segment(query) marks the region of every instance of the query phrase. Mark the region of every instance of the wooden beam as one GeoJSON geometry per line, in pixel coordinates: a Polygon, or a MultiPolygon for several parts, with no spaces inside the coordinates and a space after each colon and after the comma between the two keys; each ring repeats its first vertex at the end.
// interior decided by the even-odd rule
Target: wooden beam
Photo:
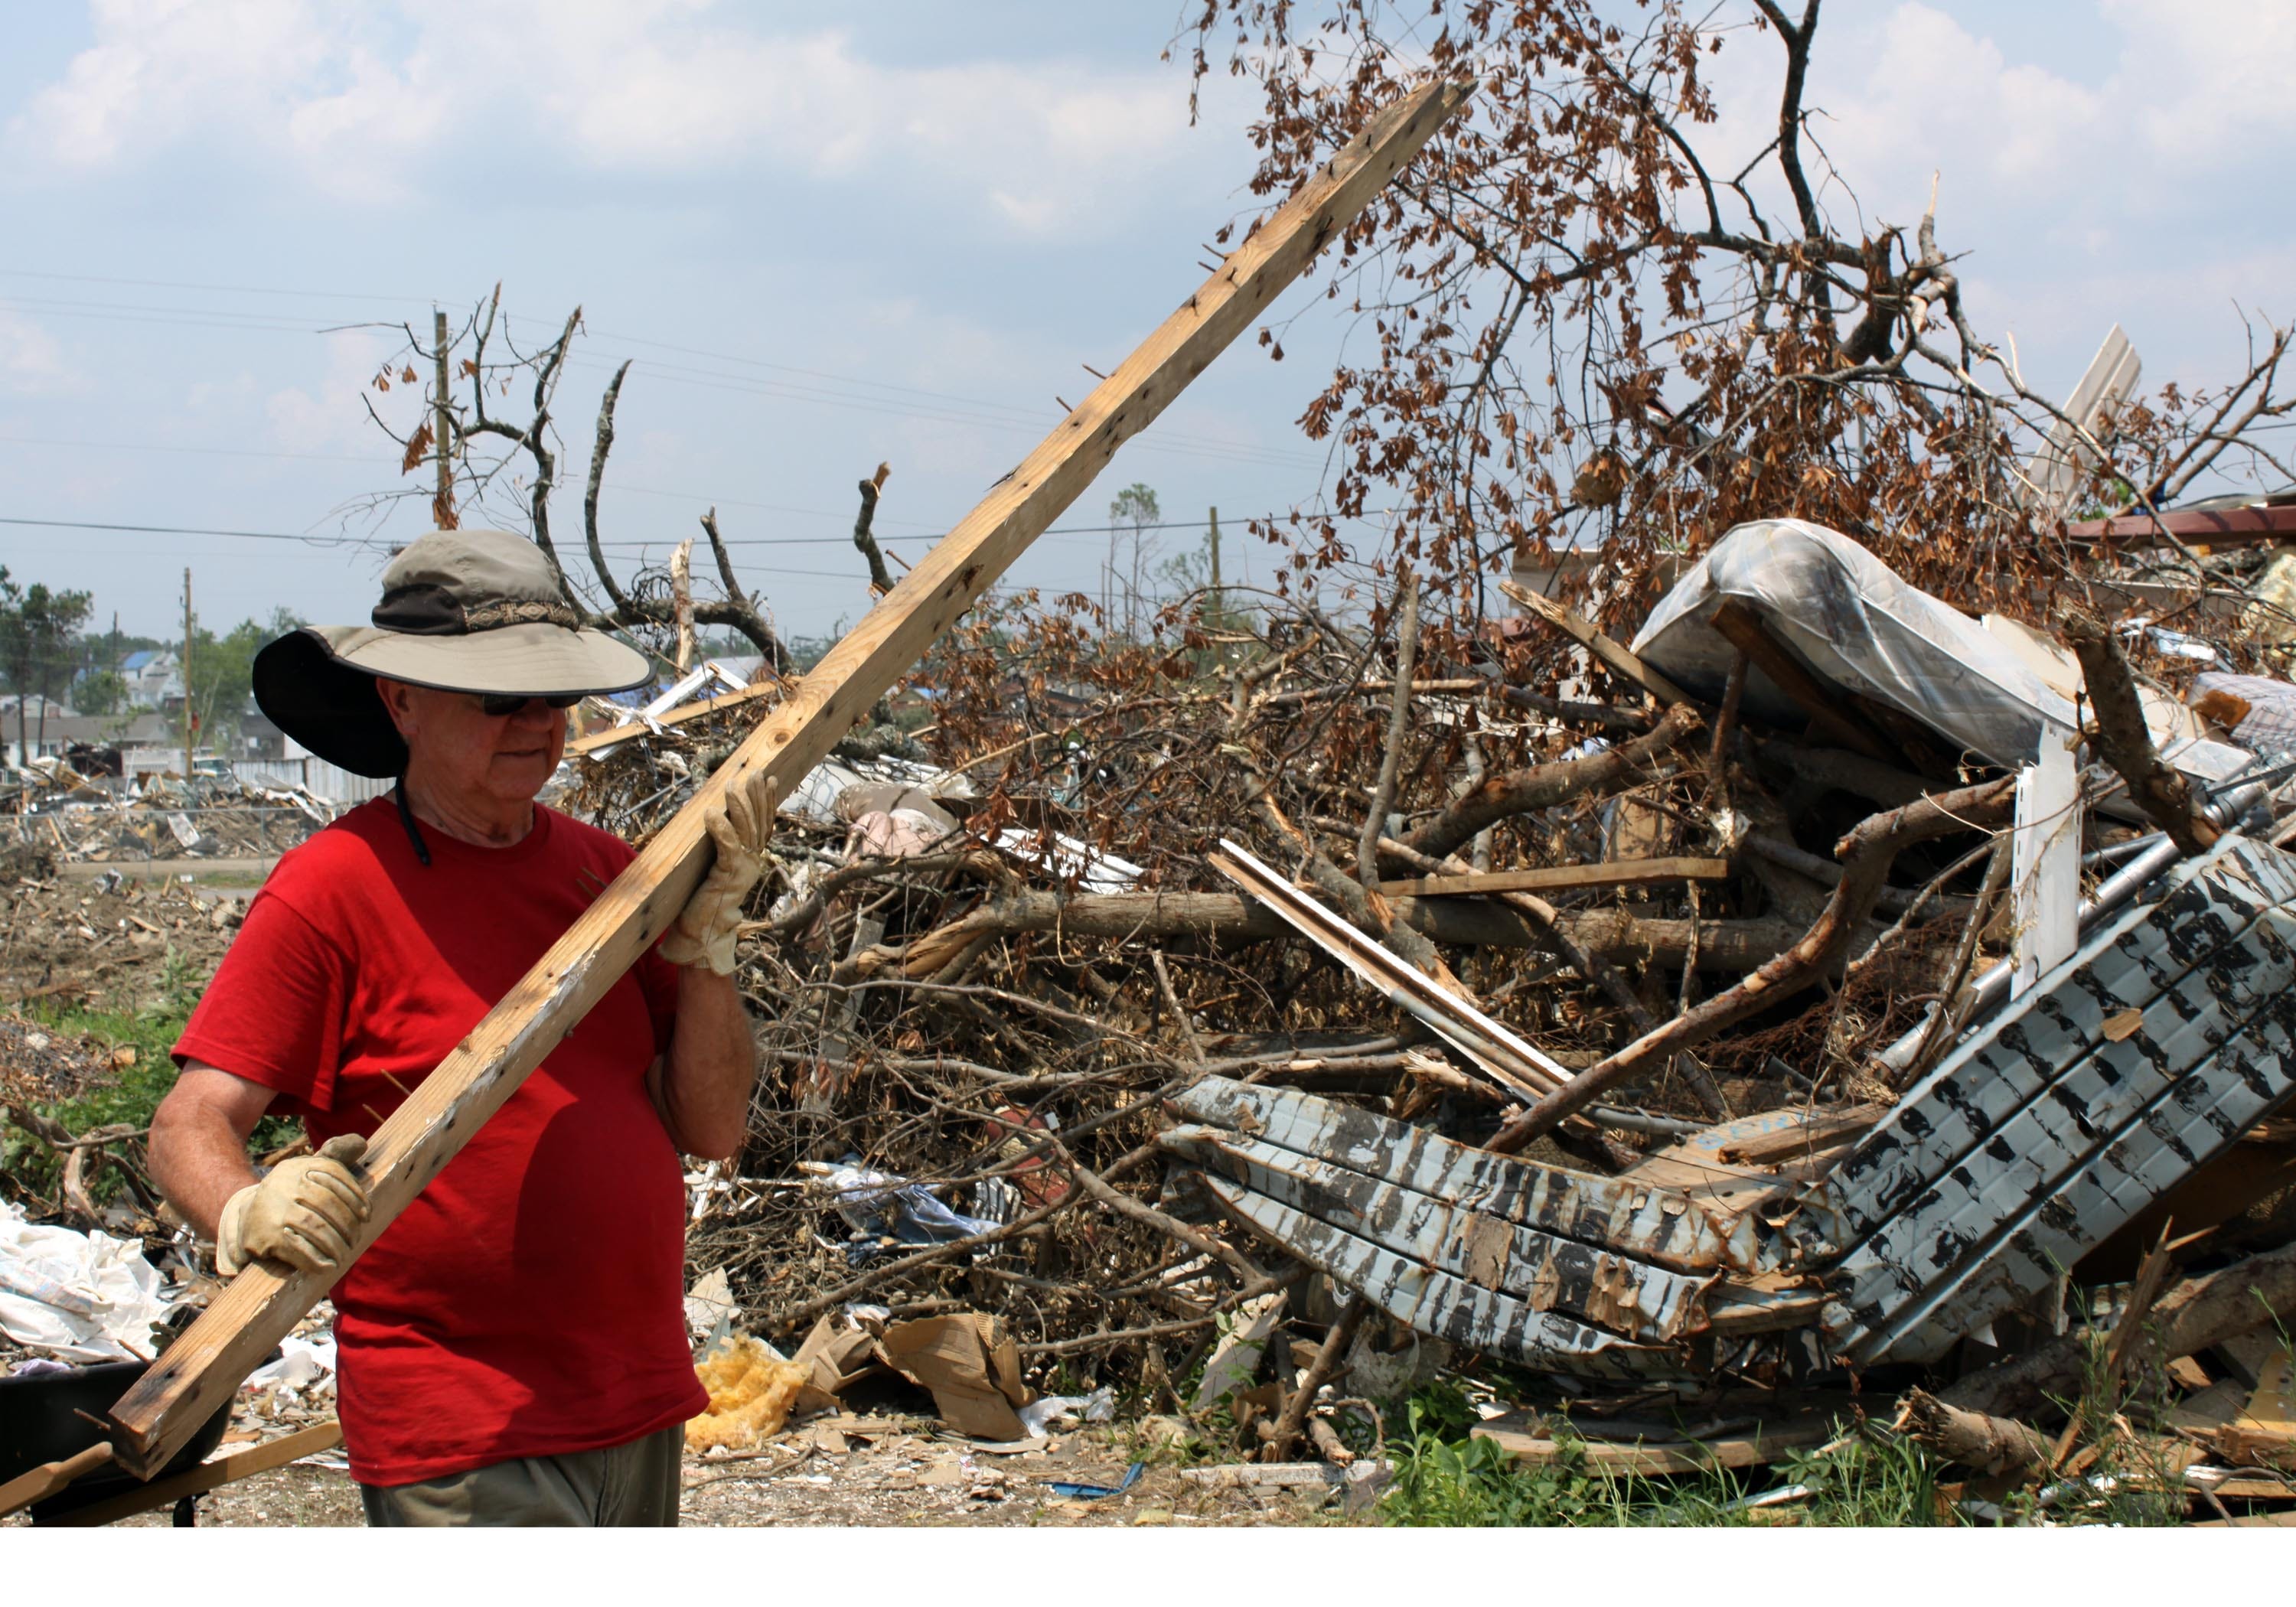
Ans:
{"type": "MultiPolygon", "coordinates": [[[[364,1168],[373,1210],[351,1247],[363,1252],[675,918],[711,862],[703,816],[730,787],[765,775],[783,798],[1079,494],[1125,442],[1143,430],[1332,242],[1473,93],[1472,83],[1439,82],[1380,111],[1359,135],[1249,235],[1224,264],[871,611],[758,726],[578,922],[371,1137],[364,1168]]],[[[258,1263],[242,1273],[119,1402],[111,1414],[122,1462],[147,1478],[168,1459],[335,1281],[258,1263]]]]}
{"type": "Polygon", "coordinates": [[[1890,742],[1847,701],[1825,685],[1770,634],[1751,610],[1734,600],[1726,599],[1711,616],[1711,626],[1811,717],[1810,734],[1845,746],[1868,758],[1895,764],[1901,757],[1890,742]]]}
{"type": "Polygon", "coordinates": [[[209,1460],[184,1472],[71,1512],[57,1520],[62,1527],[99,1527],[150,1511],[334,1447],[342,1440],[339,1421],[328,1420],[249,1448],[209,1460]]]}
{"type": "Polygon", "coordinates": [[[1387,897],[1474,896],[1517,892],[1651,884],[1685,880],[1722,880],[1730,874],[1726,859],[1677,857],[1597,862],[1582,865],[1388,880],[1377,883],[1379,892],[1387,897]]]}
{"type": "Polygon", "coordinates": [[[1511,580],[1502,579],[1496,583],[1505,595],[1582,644],[1602,663],[1646,691],[1662,704],[1689,703],[1699,707],[1696,700],[1648,666],[1636,655],[1572,610],[1511,580]]]}

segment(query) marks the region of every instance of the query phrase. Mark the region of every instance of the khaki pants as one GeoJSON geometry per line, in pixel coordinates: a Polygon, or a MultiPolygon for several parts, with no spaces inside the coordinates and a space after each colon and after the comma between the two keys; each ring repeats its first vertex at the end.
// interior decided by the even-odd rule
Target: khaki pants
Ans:
{"type": "Polygon", "coordinates": [[[622,1446],[557,1456],[514,1459],[436,1480],[394,1487],[359,1486],[369,1527],[665,1527],[677,1524],[684,1432],[679,1424],[622,1446]]]}

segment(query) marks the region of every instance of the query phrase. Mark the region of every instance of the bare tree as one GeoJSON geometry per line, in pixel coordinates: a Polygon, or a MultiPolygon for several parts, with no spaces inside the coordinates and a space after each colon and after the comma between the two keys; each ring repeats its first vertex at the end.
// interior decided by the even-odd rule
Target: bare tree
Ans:
{"type": "MultiPolygon", "coordinates": [[[[1382,570],[1406,563],[1476,616],[1487,577],[1516,556],[1601,540],[1614,579],[1604,606],[1630,619],[1646,605],[1656,557],[1699,548],[1742,520],[1798,515],[1855,535],[1919,584],[1952,580],[1969,601],[2033,614],[2018,598],[2067,574],[2061,512],[2033,494],[2021,468],[2029,449],[2065,417],[1967,317],[1956,254],[1939,242],[1936,185],[1918,221],[1871,223],[1816,139],[1804,96],[1821,6],[1732,0],[1692,16],[1673,0],[1634,9],[1595,0],[1495,0],[1405,6],[1372,0],[1203,0],[1190,30],[1200,78],[1218,58],[1265,92],[1255,194],[1283,193],[1316,168],[1379,105],[1430,78],[1474,78],[1477,98],[1390,193],[1334,242],[1328,290],[1372,334],[1374,350],[1341,362],[1301,418],[1309,437],[1330,442],[1329,503],[1341,518],[1391,508],[1382,570]],[[1712,147],[1716,109],[1702,63],[1722,49],[1776,53],[1775,133],[1751,160],[1724,160],[1712,147]]],[[[2073,427],[2093,465],[2081,498],[2150,512],[2211,475],[2290,471],[2256,431],[2296,406],[2279,385],[2288,330],[2258,335],[2246,373],[2200,395],[2170,389],[2120,412],[2104,438],[2073,427]]],[[[1261,533],[1289,537],[1295,573],[1349,558],[1333,520],[1298,518],[1261,533]]]]}
{"type": "MultiPolygon", "coordinates": [[[[432,502],[430,516],[443,527],[508,496],[518,503],[516,515],[486,514],[502,524],[522,520],[570,597],[583,606],[589,625],[666,637],[676,632],[677,614],[668,568],[642,570],[625,582],[608,562],[601,530],[600,503],[607,462],[615,439],[615,412],[631,363],[618,367],[603,390],[595,421],[583,500],[583,540],[589,570],[586,578],[570,572],[554,535],[551,518],[562,449],[554,410],[566,364],[582,324],[578,306],[546,345],[522,349],[510,333],[498,284],[440,350],[406,325],[407,346],[383,364],[376,388],[388,389],[395,367],[400,383],[416,383],[416,361],[441,375],[451,373],[463,382],[460,393],[431,398],[416,429],[402,437],[368,404],[370,417],[402,447],[401,471],[409,475],[446,457],[446,494],[412,488],[370,499],[370,506],[419,494],[432,502]],[[522,388],[529,398],[522,417],[505,416],[498,406],[522,388]],[[522,463],[529,471],[521,487],[516,471],[522,463]]],[[[777,671],[790,663],[785,647],[757,603],[739,584],[713,507],[699,520],[716,562],[720,594],[694,600],[691,617],[697,626],[722,626],[740,632],[777,671]]]]}
{"type": "Polygon", "coordinates": [[[1140,627],[1144,564],[1154,550],[1147,539],[1147,531],[1160,525],[1160,513],[1155,491],[1144,483],[1137,482],[1120,490],[1110,504],[1110,553],[1103,577],[1103,618],[1112,624],[1114,615],[1111,593],[1122,587],[1124,633],[1128,638],[1136,638],[1140,627]],[[1127,542],[1129,545],[1128,563],[1121,562],[1120,555],[1127,542]]]}

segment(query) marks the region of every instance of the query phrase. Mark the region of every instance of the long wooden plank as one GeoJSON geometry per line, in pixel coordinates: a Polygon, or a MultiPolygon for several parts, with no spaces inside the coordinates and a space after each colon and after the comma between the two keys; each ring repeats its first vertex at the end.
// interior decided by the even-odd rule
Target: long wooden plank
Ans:
{"type": "Polygon", "coordinates": [[[1649,884],[1685,880],[1723,880],[1730,874],[1728,860],[1692,857],[1669,857],[1628,860],[1601,861],[1582,865],[1509,870],[1382,881],[1377,890],[1386,897],[1479,896],[1516,891],[1538,891],[1649,884]]]}
{"type": "Polygon", "coordinates": [[[65,1514],[57,1521],[64,1527],[99,1527],[150,1511],[334,1447],[342,1440],[339,1421],[329,1420],[253,1447],[211,1459],[183,1472],[65,1514]]]}
{"type": "MultiPolygon", "coordinates": [[[[710,862],[703,814],[732,785],[764,773],[786,793],[1075,498],[1128,439],[1140,431],[1310,264],[1473,93],[1472,83],[1434,83],[1378,112],[1359,135],[1248,237],[1224,264],[917,565],[754,731],[583,916],[373,1136],[365,1167],[373,1209],[352,1249],[362,1252],[676,916],[710,862]]],[[[121,1460],[146,1477],[171,1455],[334,1281],[258,1265],[242,1273],[112,1409],[121,1460]]]]}

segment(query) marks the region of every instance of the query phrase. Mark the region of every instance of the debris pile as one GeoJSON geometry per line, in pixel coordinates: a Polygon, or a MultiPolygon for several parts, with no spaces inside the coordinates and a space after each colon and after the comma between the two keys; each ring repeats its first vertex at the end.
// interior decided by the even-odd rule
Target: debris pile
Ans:
{"type": "Polygon", "coordinates": [[[244,915],[250,891],[201,889],[185,875],[139,881],[116,870],[86,877],[61,875],[50,860],[37,867],[45,873],[17,875],[8,888],[7,907],[0,914],[0,988],[11,1002],[122,996],[122,1003],[139,1004],[176,980],[193,988],[211,973],[244,915]]]}
{"type": "Polygon", "coordinates": [[[186,859],[274,859],[331,821],[340,808],[300,787],[201,774],[187,786],[181,777],[162,774],[127,778],[81,775],[56,758],[13,772],[13,784],[0,799],[0,854],[45,854],[64,862],[114,863],[186,859]]]}
{"type": "MultiPolygon", "coordinates": [[[[1950,1388],[2105,1333],[2148,1245],[2190,1277],[2252,1263],[2296,1234],[2284,1136],[2296,914],[2276,680],[2236,611],[2180,620],[1969,618],[1831,530],[1784,521],[1740,528],[1649,603],[1598,595],[1595,618],[1642,617],[1627,642],[1549,596],[1511,586],[1521,619],[1437,619],[1407,587],[1349,622],[1307,603],[1173,611],[1152,643],[983,625],[925,666],[919,745],[899,748],[891,709],[795,791],[744,959],[764,1076],[750,1152],[693,1176],[693,1266],[724,1273],[745,1323],[783,1337],[858,1308],[873,1324],[996,1312],[1029,1377],[1111,1381],[1140,1409],[1226,1409],[1248,1450],[1351,1458],[1377,1432],[1372,1409],[1445,1364],[1482,1355],[1546,1374],[1575,1443],[1627,1401],[1788,1390],[1758,1422],[1816,1421],[1855,1378],[1950,1388]]],[[[636,840],[661,824],[784,689],[765,685],[580,759],[570,805],[636,840]]],[[[2226,1398],[2226,1376],[2188,1359],[2163,1410],[2226,1398]]],[[[2112,613],[2113,595],[2070,583],[2057,605],[2112,613]]],[[[1692,1451],[1620,1466],[1716,1465],[1692,1451]]]]}

